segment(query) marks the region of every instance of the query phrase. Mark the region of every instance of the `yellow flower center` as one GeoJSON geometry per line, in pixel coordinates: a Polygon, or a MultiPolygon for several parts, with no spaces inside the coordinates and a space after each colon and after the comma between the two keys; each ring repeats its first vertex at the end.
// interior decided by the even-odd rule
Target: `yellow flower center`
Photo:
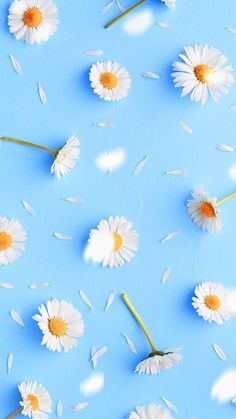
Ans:
{"type": "Polygon", "coordinates": [[[219,298],[217,296],[213,295],[209,295],[205,297],[204,301],[206,306],[211,310],[215,311],[219,310],[221,306],[221,302],[219,298]]]}
{"type": "Polygon", "coordinates": [[[13,242],[11,235],[5,232],[1,231],[0,234],[0,251],[4,251],[8,249],[12,244],[12,240],[13,242]]]}
{"type": "Polygon", "coordinates": [[[113,233],[114,243],[113,252],[115,252],[119,251],[122,246],[123,242],[123,240],[121,236],[117,233],[113,233]]]}
{"type": "Polygon", "coordinates": [[[40,25],[42,21],[42,14],[40,10],[38,8],[34,7],[30,7],[24,12],[23,19],[25,25],[30,28],[34,28],[40,25]]]}
{"type": "Polygon", "coordinates": [[[216,216],[215,210],[212,204],[208,202],[202,202],[199,209],[200,209],[201,213],[206,217],[208,218],[212,218],[216,216]]]}
{"type": "Polygon", "coordinates": [[[203,83],[208,83],[209,81],[209,77],[212,72],[211,66],[210,68],[207,64],[198,64],[194,69],[194,73],[196,77],[198,80],[199,81],[203,83]]]}
{"type": "Polygon", "coordinates": [[[28,394],[27,396],[27,400],[30,402],[32,410],[35,411],[39,409],[39,402],[38,398],[34,395],[32,394],[28,394]]]}
{"type": "Polygon", "coordinates": [[[59,337],[65,335],[67,328],[66,322],[62,319],[58,317],[53,317],[55,318],[50,319],[48,323],[48,328],[52,335],[59,337]]]}
{"type": "Polygon", "coordinates": [[[109,89],[115,88],[117,84],[117,77],[111,72],[106,72],[102,74],[100,78],[100,81],[104,88],[109,89]]]}

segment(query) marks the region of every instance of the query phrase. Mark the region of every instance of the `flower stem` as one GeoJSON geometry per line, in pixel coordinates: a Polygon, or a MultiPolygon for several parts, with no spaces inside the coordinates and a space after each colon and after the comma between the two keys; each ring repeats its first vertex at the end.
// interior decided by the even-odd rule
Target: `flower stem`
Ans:
{"type": "Polygon", "coordinates": [[[148,0],[141,0],[135,4],[128,9],[124,12],[115,18],[107,24],[105,25],[105,29],[109,28],[110,27],[115,23],[135,9],[147,1],[148,0]]]}
{"type": "Polygon", "coordinates": [[[216,205],[219,206],[223,204],[230,199],[235,196],[236,196],[236,191],[228,195],[224,198],[218,201],[217,201],[216,205]]]}
{"type": "Polygon", "coordinates": [[[5,141],[13,142],[16,143],[21,144],[23,145],[32,147],[46,151],[54,155],[54,158],[57,152],[57,149],[56,151],[46,147],[42,146],[41,145],[29,142],[14,138],[10,137],[0,137],[0,140],[5,141]]]}
{"type": "Polygon", "coordinates": [[[131,302],[125,293],[123,293],[122,296],[122,298],[127,306],[131,312],[142,329],[151,347],[152,351],[152,352],[156,352],[157,350],[144,324],[137,312],[134,308],[131,302]]]}
{"type": "Polygon", "coordinates": [[[18,415],[22,412],[23,408],[21,408],[19,409],[14,412],[9,416],[8,415],[7,419],[12,419],[18,415]]]}

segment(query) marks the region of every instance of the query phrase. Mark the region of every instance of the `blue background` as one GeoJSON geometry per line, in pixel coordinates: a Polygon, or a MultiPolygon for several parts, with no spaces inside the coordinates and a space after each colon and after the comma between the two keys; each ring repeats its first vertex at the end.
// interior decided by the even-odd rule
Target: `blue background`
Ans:
{"type": "MultiPolygon", "coordinates": [[[[15,40],[7,30],[8,0],[2,0],[0,8],[0,120],[1,134],[31,140],[55,148],[60,147],[71,134],[77,134],[81,142],[81,157],[73,171],[61,181],[50,176],[51,157],[45,153],[5,142],[0,149],[1,215],[17,218],[24,225],[28,236],[26,252],[14,264],[1,268],[0,280],[15,283],[15,290],[0,289],[1,306],[0,325],[0,417],[5,417],[18,407],[19,396],[17,385],[24,380],[35,379],[46,387],[52,396],[55,406],[58,399],[63,401],[65,418],[76,416],[86,419],[125,419],[137,404],[160,401],[160,395],[170,399],[178,408],[182,419],[235,418],[235,407],[229,405],[221,406],[210,398],[211,385],[224,369],[236,364],[234,318],[220,327],[206,323],[191,308],[191,300],[196,284],[208,280],[221,282],[226,286],[233,287],[235,283],[235,241],[236,229],[234,200],[222,207],[224,230],[220,235],[210,235],[199,230],[193,225],[186,212],[185,203],[193,187],[200,184],[219,198],[234,190],[235,186],[226,173],[235,160],[234,153],[221,153],[214,148],[216,143],[235,145],[235,113],[227,108],[235,102],[236,86],[216,104],[210,99],[206,107],[190,103],[189,97],[180,100],[180,89],[174,89],[170,74],[172,63],[185,44],[204,43],[222,50],[229,58],[230,64],[236,67],[236,37],[225,30],[226,26],[235,27],[236,0],[200,0],[196,1],[178,0],[176,10],[171,13],[161,2],[151,1],[143,9],[150,7],[155,21],[166,21],[175,27],[168,31],[153,25],[141,36],[129,36],[123,30],[123,21],[109,30],[103,30],[104,24],[119,12],[116,6],[102,16],[100,10],[107,0],[57,1],[60,23],[57,34],[46,44],[30,46],[15,40]],[[90,228],[109,215],[123,215],[133,223],[140,236],[139,250],[132,262],[119,269],[111,270],[84,264],[83,252],[90,228]],[[37,312],[37,306],[53,296],[71,301],[81,311],[85,322],[85,333],[78,346],[68,353],[52,353],[40,346],[41,334],[31,316],[37,312]],[[147,325],[157,345],[162,349],[168,347],[183,347],[183,360],[179,365],[154,377],[135,375],[133,371],[137,363],[147,355],[149,349],[142,333],[120,298],[116,298],[108,313],[103,311],[107,297],[113,288],[127,293],[147,325]],[[83,53],[90,49],[103,49],[104,55],[99,60],[114,60],[127,68],[132,78],[132,88],[126,100],[116,103],[103,102],[92,92],[88,80],[89,68],[97,59],[83,53]],[[79,394],[80,383],[92,373],[89,359],[91,345],[109,347],[108,353],[98,361],[98,370],[105,373],[105,386],[102,392],[88,399],[79,394]],[[109,177],[97,169],[94,162],[98,153],[122,146],[127,152],[126,164],[109,177]],[[23,76],[15,75],[7,54],[15,55],[23,67],[23,76]],[[11,308],[21,313],[26,325],[24,331],[8,316],[11,308]],[[217,358],[212,349],[213,342],[221,345],[227,354],[228,360],[225,364],[217,358]],[[77,294],[80,289],[87,293],[96,309],[91,313],[77,294]],[[185,168],[188,174],[180,178],[163,175],[163,170],[185,168]],[[132,176],[133,167],[146,155],[150,157],[139,176],[132,176]],[[46,107],[40,102],[37,91],[37,81],[40,81],[49,99],[46,107]],[[132,339],[138,350],[137,356],[129,351],[122,336],[123,331],[132,339]],[[160,239],[171,231],[182,229],[182,234],[170,242],[161,244],[160,239]],[[33,291],[28,286],[34,282],[52,282],[52,288],[33,291]],[[83,205],[73,205],[60,200],[69,196],[76,196],[86,199],[83,205]],[[89,407],[77,414],[70,413],[71,406],[89,400],[89,407]],[[31,217],[20,204],[23,198],[36,209],[36,217],[31,217]],[[147,80],[140,75],[144,70],[160,73],[160,80],[147,80]],[[110,121],[116,124],[115,129],[92,127],[93,122],[110,121]],[[73,236],[70,242],[59,241],[53,235],[56,230],[73,236]],[[193,129],[193,135],[188,135],[178,124],[178,119],[184,119],[193,129]],[[169,280],[164,286],[159,282],[166,267],[172,267],[169,280]],[[15,355],[11,374],[7,376],[7,356],[11,352],[15,355]]],[[[127,7],[133,2],[123,0],[123,5],[127,7]]]]}

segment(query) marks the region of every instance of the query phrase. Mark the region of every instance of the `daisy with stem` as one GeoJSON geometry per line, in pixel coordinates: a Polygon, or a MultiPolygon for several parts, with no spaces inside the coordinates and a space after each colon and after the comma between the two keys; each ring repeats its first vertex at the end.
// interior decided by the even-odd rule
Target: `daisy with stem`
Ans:
{"type": "Polygon", "coordinates": [[[151,350],[151,354],[150,352],[147,358],[146,358],[138,364],[135,370],[138,374],[156,375],[156,374],[160,373],[161,369],[169,369],[176,363],[180,362],[181,356],[178,354],[171,351],[166,352],[157,350],[148,331],[139,315],[133,306],[131,302],[125,293],[123,293],[122,298],[125,303],[136,320],[140,326],[149,343],[151,350]]]}

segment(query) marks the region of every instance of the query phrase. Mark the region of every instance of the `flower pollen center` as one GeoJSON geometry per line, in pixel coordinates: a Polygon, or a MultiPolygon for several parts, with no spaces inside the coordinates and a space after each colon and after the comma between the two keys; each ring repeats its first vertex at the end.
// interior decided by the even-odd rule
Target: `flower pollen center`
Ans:
{"type": "Polygon", "coordinates": [[[221,302],[219,298],[217,296],[213,295],[209,295],[205,297],[204,301],[206,306],[211,310],[215,311],[219,310],[221,306],[221,302]]]}
{"type": "Polygon", "coordinates": [[[60,337],[65,335],[66,333],[67,327],[66,322],[62,319],[58,317],[54,317],[48,321],[48,326],[49,330],[53,336],[60,337]]]}
{"type": "Polygon", "coordinates": [[[206,64],[200,64],[194,67],[194,73],[198,81],[199,81],[202,83],[207,83],[209,82],[210,74],[212,73],[212,69],[206,64]]]}
{"type": "Polygon", "coordinates": [[[32,394],[28,394],[27,396],[27,400],[30,402],[32,410],[35,411],[39,409],[39,402],[38,398],[34,395],[32,394]]]}
{"type": "Polygon", "coordinates": [[[208,202],[202,202],[199,209],[200,209],[201,213],[206,217],[208,218],[212,218],[216,216],[215,210],[212,204],[208,202]]]}
{"type": "Polygon", "coordinates": [[[24,12],[23,19],[25,25],[30,28],[35,28],[41,24],[42,20],[42,14],[40,10],[36,7],[30,7],[24,12]]]}
{"type": "Polygon", "coordinates": [[[100,75],[100,81],[104,88],[109,89],[115,88],[117,85],[117,77],[111,72],[106,72],[100,75]]]}
{"type": "Polygon", "coordinates": [[[114,244],[113,248],[113,252],[115,252],[119,251],[122,246],[123,242],[123,240],[120,234],[116,233],[113,233],[114,244]]]}
{"type": "Polygon", "coordinates": [[[0,234],[0,251],[4,251],[8,249],[12,244],[12,240],[13,242],[11,235],[6,232],[1,231],[0,234]]]}

